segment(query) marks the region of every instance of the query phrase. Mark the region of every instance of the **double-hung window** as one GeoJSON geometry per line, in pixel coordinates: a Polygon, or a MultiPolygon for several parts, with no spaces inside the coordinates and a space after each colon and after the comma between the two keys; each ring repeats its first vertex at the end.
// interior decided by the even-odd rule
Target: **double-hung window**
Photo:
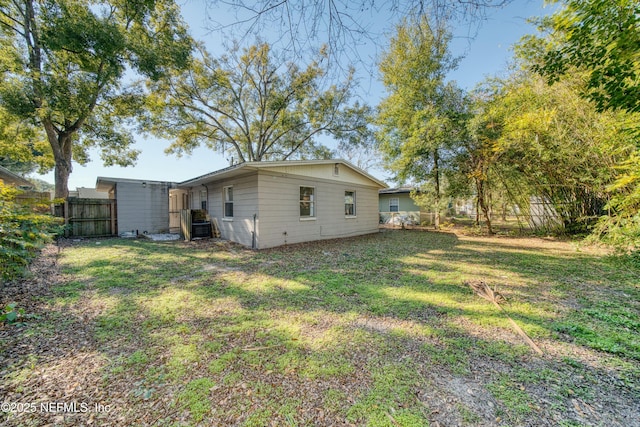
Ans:
{"type": "Polygon", "coordinates": [[[305,187],[301,186],[300,189],[300,203],[299,201],[300,217],[303,218],[315,218],[315,187],[305,187]]]}
{"type": "Polygon", "coordinates": [[[389,201],[389,212],[398,212],[399,210],[399,198],[390,198],[389,201]]]}
{"type": "Polygon", "coordinates": [[[233,186],[223,187],[224,207],[224,218],[232,219],[234,215],[233,202],[234,204],[233,193],[233,186]]]}
{"type": "Polygon", "coordinates": [[[356,216],[356,195],[355,191],[345,191],[345,198],[344,202],[345,206],[345,216],[350,217],[356,216]]]}
{"type": "Polygon", "coordinates": [[[202,190],[200,191],[200,195],[201,209],[203,210],[207,210],[207,192],[206,190],[202,190]]]}

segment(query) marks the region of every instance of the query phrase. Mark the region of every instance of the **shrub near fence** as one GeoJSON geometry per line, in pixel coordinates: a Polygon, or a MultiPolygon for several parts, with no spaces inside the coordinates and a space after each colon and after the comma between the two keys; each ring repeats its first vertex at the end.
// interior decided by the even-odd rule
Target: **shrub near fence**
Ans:
{"type": "Polygon", "coordinates": [[[21,199],[18,203],[17,198],[25,193],[17,189],[0,184],[0,279],[9,280],[23,275],[29,263],[35,256],[43,244],[51,240],[56,234],[61,232],[63,228],[61,219],[42,212],[48,209],[49,201],[43,202],[36,199],[21,199]]]}

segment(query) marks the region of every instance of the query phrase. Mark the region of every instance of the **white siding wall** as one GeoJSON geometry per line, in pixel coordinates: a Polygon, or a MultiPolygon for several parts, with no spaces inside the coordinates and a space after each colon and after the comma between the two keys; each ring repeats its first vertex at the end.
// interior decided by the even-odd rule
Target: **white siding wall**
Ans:
{"type": "Polygon", "coordinates": [[[300,176],[285,175],[259,171],[259,188],[260,200],[258,248],[262,249],[287,244],[326,239],[352,236],[378,232],[378,187],[300,176]],[[299,202],[300,186],[315,187],[316,211],[315,220],[301,219],[299,213],[299,202]],[[356,191],[356,218],[345,217],[344,199],[345,191],[356,191]]]}
{"type": "MultiPolygon", "coordinates": [[[[223,238],[251,247],[255,230],[256,248],[261,249],[295,243],[368,234],[378,232],[378,187],[369,179],[341,164],[338,176],[334,175],[333,164],[322,165],[282,167],[271,169],[262,168],[241,176],[216,180],[207,184],[208,192],[207,205],[209,214],[217,220],[223,238]],[[301,219],[299,207],[300,186],[315,187],[315,219],[301,219]],[[234,219],[224,219],[223,189],[227,186],[233,186],[234,204],[234,219]],[[344,205],[345,191],[356,191],[356,217],[346,217],[344,205]],[[256,218],[254,231],[254,214],[256,218]]],[[[205,187],[195,186],[189,189],[192,209],[200,209],[200,191],[205,187]]]]}
{"type": "Polygon", "coordinates": [[[371,181],[361,174],[356,172],[344,164],[337,164],[337,171],[335,168],[336,164],[331,163],[327,164],[307,165],[294,164],[283,166],[277,166],[261,168],[262,171],[283,175],[292,175],[331,180],[337,180],[342,182],[346,182],[354,184],[367,185],[371,185],[371,181]]]}
{"type": "Polygon", "coordinates": [[[169,231],[169,183],[146,183],[145,187],[141,183],[117,182],[116,189],[118,232],[121,233],[129,232],[138,230],[139,233],[165,233],[169,231]]]}
{"type": "MultiPolygon", "coordinates": [[[[253,215],[258,213],[258,179],[257,174],[253,174],[221,180],[207,184],[208,192],[208,197],[207,204],[209,213],[212,218],[216,218],[220,229],[222,238],[237,242],[249,247],[252,247],[253,215]],[[234,208],[234,214],[233,219],[223,219],[224,206],[222,193],[225,186],[233,186],[234,208]]],[[[191,188],[197,202],[192,203],[192,208],[196,209],[200,209],[199,193],[203,186],[191,188]]]]}

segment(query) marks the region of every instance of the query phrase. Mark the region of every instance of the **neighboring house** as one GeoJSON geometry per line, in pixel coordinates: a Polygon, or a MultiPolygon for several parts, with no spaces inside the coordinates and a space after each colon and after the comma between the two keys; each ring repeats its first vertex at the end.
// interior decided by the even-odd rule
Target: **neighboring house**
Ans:
{"type": "Polygon", "coordinates": [[[463,216],[475,217],[476,213],[476,203],[475,199],[458,199],[454,201],[453,210],[453,214],[463,216]]]}
{"type": "Polygon", "coordinates": [[[529,200],[529,215],[531,227],[535,229],[552,230],[561,229],[563,225],[562,219],[552,203],[547,198],[539,196],[531,196],[529,200]]]}
{"type": "Polygon", "coordinates": [[[34,184],[29,181],[21,176],[14,173],[4,167],[0,166],[0,183],[4,184],[4,185],[16,187],[27,190],[33,189],[34,184]]]}
{"type": "Polygon", "coordinates": [[[86,199],[109,199],[109,193],[104,191],[99,191],[94,188],[81,187],[77,187],[76,190],[69,191],[69,197],[81,198],[86,199]]]}
{"type": "Polygon", "coordinates": [[[173,195],[180,204],[185,202],[192,209],[204,209],[216,220],[222,237],[256,249],[262,249],[287,244],[361,235],[378,232],[378,191],[387,185],[344,160],[311,160],[307,161],[246,162],[179,183],[173,195]]]}
{"type": "Polygon", "coordinates": [[[15,201],[20,204],[25,204],[42,213],[49,212],[50,208],[49,203],[51,199],[51,194],[48,192],[39,192],[34,190],[35,186],[33,183],[19,175],[1,166],[0,167],[0,183],[4,185],[15,187],[21,190],[15,197],[15,201]]]}
{"type": "Polygon", "coordinates": [[[379,190],[379,217],[380,223],[390,223],[395,225],[399,225],[405,223],[421,224],[423,222],[425,213],[414,201],[411,197],[411,193],[414,189],[410,187],[401,187],[399,188],[388,188],[379,190]]]}
{"type": "Polygon", "coordinates": [[[116,201],[116,234],[152,234],[169,232],[169,193],[171,188],[175,187],[175,183],[157,181],[130,179],[98,177],[95,190],[108,194],[108,198],[116,201]]]}

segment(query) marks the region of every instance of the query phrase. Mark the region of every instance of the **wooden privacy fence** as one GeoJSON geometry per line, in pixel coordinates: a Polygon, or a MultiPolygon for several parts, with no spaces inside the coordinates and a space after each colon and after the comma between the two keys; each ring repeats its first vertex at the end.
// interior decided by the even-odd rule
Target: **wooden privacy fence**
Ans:
{"type": "Polygon", "coordinates": [[[37,210],[44,212],[50,212],[51,210],[50,203],[51,205],[51,194],[48,192],[40,192],[28,190],[17,194],[15,199],[17,203],[22,204],[34,204],[38,205],[37,210]]]}
{"type": "Polygon", "coordinates": [[[187,241],[191,241],[192,225],[192,221],[191,210],[180,210],[180,216],[181,236],[187,241]]]}
{"type": "Polygon", "coordinates": [[[116,201],[109,199],[97,199],[69,198],[64,205],[64,216],[67,227],[66,235],[69,237],[95,237],[112,236],[117,234],[116,217],[116,201]]]}

